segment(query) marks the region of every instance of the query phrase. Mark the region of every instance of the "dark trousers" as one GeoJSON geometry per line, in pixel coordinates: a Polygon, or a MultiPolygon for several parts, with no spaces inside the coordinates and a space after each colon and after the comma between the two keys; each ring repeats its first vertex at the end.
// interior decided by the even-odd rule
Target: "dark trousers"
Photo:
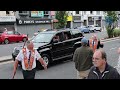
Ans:
{"type": "Polygon", "coordinates": [[[34,69],[30,70],[22,70],[23,74],[23,78],[26,79],[34,79],[35,77],[36,70],[34,69]]]}

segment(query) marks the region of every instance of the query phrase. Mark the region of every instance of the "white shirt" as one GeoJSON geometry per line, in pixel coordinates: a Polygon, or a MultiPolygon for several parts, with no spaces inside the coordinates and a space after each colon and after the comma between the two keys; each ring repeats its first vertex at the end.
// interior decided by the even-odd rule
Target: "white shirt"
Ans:
{"type": "MultiPolygon", "coordinates": [[[[22,68],[23,70],[27,70],[25,67],[24,61],[24,57],[22,49],[17,56],[16,59],[22,63],[22,68]]],[[[36,66],[36,60],[38,60],[42,57],[41,56],[38,52],[39,51],[35,50],[35,54],[32,68],[33,70],[36,66]]],[[[27,58],[29,58],[30,51],[29,53],[29,51],[26,47],[27,58]]]]}

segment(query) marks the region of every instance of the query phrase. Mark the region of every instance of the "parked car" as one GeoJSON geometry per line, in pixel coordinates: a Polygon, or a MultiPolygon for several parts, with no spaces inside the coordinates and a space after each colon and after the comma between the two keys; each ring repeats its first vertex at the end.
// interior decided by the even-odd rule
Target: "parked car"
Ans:
{"type": "Polygon", "coordinates": [[[25,42],[27,39],[28,41],[28,39],[27,35],[23,34],[18,33],[20,32],[14,31],[10,31],[4,30],[6,31],[1,31],[0,34],[0,42],[5,44],[9,44],[11,42],[17,42],[21,41],[25,42]]]}
{"type": "Polygon", "coordinates": [[[96,31],[100,31],[101,33],[102,28],[100,26],[96,25],[97,26],[91,25],[88,26],[88,27],[91,31],[95,32],[96,31]]]}
{"type": "Polygon", "coordinates": [[[80,26],[82,27],[77,27],[77,29],[78,29],[83,33],[90,33],[90,29],[86,26],[80,26]]]}
{"type": "MultiPolygon", "coordinates": [[[[35,49],[40,53],[42,57],[45,61],[48,64],[46,65],[50,65],[50,63],[56,60],[58,60],[68,57],[72,57],[75,50],[77,48],[81,46],[81,42],[80,42],[83,37],[83,34],[77,29],[68,29],[70,30],[66,29],[68,30],[55,30],[51,31],[41,32],[36,36],[32,39],[32,40],[34,44],[34,49],[35,49]]],[[[17,46],[19,47],[15,47],[12,54],[13,60],[15,60],[15,58],[18,54],[20,50],[21,50],[23,46],[17,46]]],[[[37,67],[41,67],[41,65],[38,61],[37,63],[37,67]]]]}

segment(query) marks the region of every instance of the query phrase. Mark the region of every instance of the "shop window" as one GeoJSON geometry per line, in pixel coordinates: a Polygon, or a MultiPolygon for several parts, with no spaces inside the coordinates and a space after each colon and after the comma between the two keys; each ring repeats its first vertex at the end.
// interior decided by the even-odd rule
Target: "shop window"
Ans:
{"type": "Polygon", "coordinates": [[[27,13],[27,11],[19,11],[19,13],[27,13]]]}
{"type": "Polygon", "coordinates": [[[84,15],[86,15],[86,11],[84,11],[84,15]]]}
{"type": "Polygon", "coordinates": [[[44,17],[49,17],[49,11],[44,11],[44,17]]]}
{"type": "Polygon", "coordinates": [[[96,11],[96,14],[99,15],[100,15],[100,11],[96,11]]]}
{"type": "Polygon", "coordinates": [[[93,11],[90,11],[90,14],[93,14],[93,11]]]}
{"type": "Polygon", "coordinates": [[[10,12],[8,11],[6,11],[6,14],[10,14],[10,12]]]}
{"type": "Polygon", "coordinates": [[[76,14],[79,14],[79,11],[76,11],[76,14]]]}

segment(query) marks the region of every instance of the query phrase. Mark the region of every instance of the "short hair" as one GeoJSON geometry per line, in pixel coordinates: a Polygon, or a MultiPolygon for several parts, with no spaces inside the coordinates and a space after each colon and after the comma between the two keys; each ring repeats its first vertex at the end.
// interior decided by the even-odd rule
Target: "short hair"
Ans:
{"type": "Polygon", "coordinates": [[[26,45],[27,47],[30,43],[34,43],[30,40],[29,40],[27,42],[26,40],[26,45]]]}
{"type": "Polygon", "coordinates": [[[100,51],[102,56],[102,59],[106,59],[104,60],[107,61],[107,55],[105,51],[101,48],[99,49],[98,49],[94,52],[99,51],[100,51]]]}

